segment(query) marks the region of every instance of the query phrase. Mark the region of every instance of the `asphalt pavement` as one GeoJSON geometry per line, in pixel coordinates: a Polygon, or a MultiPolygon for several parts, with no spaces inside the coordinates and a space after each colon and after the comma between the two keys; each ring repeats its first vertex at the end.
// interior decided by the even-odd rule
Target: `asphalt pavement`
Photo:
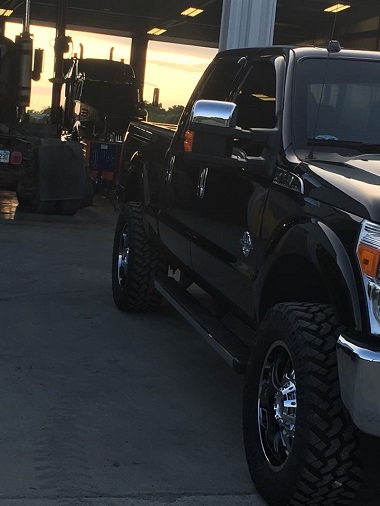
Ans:
{"type": "MultiPolygon", "coordinates": [[[[97,196],[93,207],[80,210],[75,217],[47,216],[28,213],[19,208],[13,193],[0,192],[0,472],[0,506],[167,506],[266,506],[253,487],[246,467],[242,436],[241,407],[243,378],[235,374],[174,310],[164,303],[157,314],[123,314],[113,304],[110,278],[113,231],[117,215],[107,199],[97,196]]],[[[363,491],[355,504],[365,506],[377,504],[379,484],[375,478],[363,491]]]]}

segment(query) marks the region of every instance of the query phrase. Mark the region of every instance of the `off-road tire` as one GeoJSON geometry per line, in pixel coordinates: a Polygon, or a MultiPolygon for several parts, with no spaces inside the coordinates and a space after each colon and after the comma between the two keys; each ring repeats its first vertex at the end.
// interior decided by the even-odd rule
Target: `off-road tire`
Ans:
{"type": "Polygon", "coordinates": [[[167,266],[160,252],[148,241],[143,226],[142,207],[140,203],[132,202],[124,205],[121,210],[118,219],[115,232],[112,261],[112,287],[114,302],[119,309],[128,312],[143,312],[157,310],[163,297],[154,289],[154,277],[167,275],[167,266]],[[126,246],[126,239],[128,248],[127,262],[122,269],[121,262],[121,256],[126,246]]]}
{"type": "MultiPolygon", "coordinates": [[[[248,364],[244,390],[243,409],[243,423],[246,454],[249,470],[256,488],[270,506],[299,506],[303,505],[326,506],[349,504],[359,489],[362,478],[361,465],[357,457],[357,431],[349,420],[341,401],[336,360],[336,342],[339,335],[339,325],[330,306],[286,303],[277,305],[268,312],[261,324],[253,346],[248,364]],[[273,459],[273,454],[268,451],[271,431],[267,429],[270,409],[275,403],[271,404],[271,391],[264,379],[270,377],[267,371],[271,356],[282,347],[288,352],[294,372],[296,389],[296,421],[290,451],[284,452],[285,445],[281,446],[285,461],[278,465],[273,459]],[[268,400],[268,410],[262,408],[263,398],[268,400]]],[[[273,421],[279,423],[274,415],[273,421]]]]}

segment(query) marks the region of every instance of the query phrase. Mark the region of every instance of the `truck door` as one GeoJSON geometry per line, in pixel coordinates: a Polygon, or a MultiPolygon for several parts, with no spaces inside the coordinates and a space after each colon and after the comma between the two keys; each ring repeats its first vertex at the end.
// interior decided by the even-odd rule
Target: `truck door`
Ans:
{"type": "Polygon", "coordinates": [[[184,162],[184,140],[192,107],[195,101],[201,99],[226,100],[233,86],[234,81],[241,80],[241,73],[246,71],[247,59],[240,54],[234,54],[217,58],[209,67],[192,96],[179,123],[178,130],[168,151],[165,163],[165,168],[163,176],[163,185],[159,231],[163,242],[185,266],[191,267],[192,263],[190,245],[194,235],[194,222],[195,214],[199,214],[199,200],[197,196],[197,191],[200,175],[200,165],[190,165],[184,162]]]}
{"type": "MultiPolygon", "coordinates": [[[[250,315],[252,304],[250,297],[251,284],[255,274],[255,260],[262,246],[260,242],[262,216],[269,189],[270,181],[264,182],[242,168],[234,168],[223,166],[205,166],[200,168],[196,194],[196,216],[194,226],[194,239],[192,243],[193,269],[214,288],[227,296],[234,306],[250,315]]],[[[245,129],[254,128],[274,128],[276,124],[276,70],[271,58],[263,59],[253,62],[241,86],[236,92],[233,99],[238,107],[237,125],[245,129]]],[[[245,141],[235,141],[234,153],[238,156],[260,156],[264,146],[245,141]]]]}

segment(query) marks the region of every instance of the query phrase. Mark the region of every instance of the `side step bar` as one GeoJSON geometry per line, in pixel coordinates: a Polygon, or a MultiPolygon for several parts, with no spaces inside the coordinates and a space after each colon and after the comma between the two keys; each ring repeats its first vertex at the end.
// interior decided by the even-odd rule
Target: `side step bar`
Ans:
{"type": "Polygon", "coordinates": [[[245,373],[248,357],[249,349],[239,338],[228,329],[188,292],[183,288],[172,278],[155,279],[155,288],[206,340],[237,373],[245,373]]]}

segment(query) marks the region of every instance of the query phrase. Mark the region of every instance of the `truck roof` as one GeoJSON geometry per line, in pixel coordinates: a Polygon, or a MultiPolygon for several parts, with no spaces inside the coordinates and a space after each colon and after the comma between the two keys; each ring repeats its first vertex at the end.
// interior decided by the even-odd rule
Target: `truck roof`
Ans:
{"type": "Polygon", "coordinates": [[[322,58],[330,55],[330,57],[363,59],[380,60],[380,52],[374,51],[351,49],[347,49],[343,48],[339,51],[328,51],[327,47],[309,46],[285,46],[275,45],[273,46],[233,49],[222,51],[216,55],[216,60],[231,55],[253,57],[258,57],[258,58],[267,56],[270,57],[283,55],[286,56],[291,52],[295,54],[297,58],[308,57],[315,57],[322,58]]]}
{"type": "Polygon", "coordinates": [[[130,65],[120,61],[108,60],[92,58],[76,59],[70,59],[64,59],[64,74],[71,74],[76,64],[78,74],[83,74],[88,79],[97,81],[116,82],[126,83],[135,80],[135,75],[133,69],[130,65]]]}

